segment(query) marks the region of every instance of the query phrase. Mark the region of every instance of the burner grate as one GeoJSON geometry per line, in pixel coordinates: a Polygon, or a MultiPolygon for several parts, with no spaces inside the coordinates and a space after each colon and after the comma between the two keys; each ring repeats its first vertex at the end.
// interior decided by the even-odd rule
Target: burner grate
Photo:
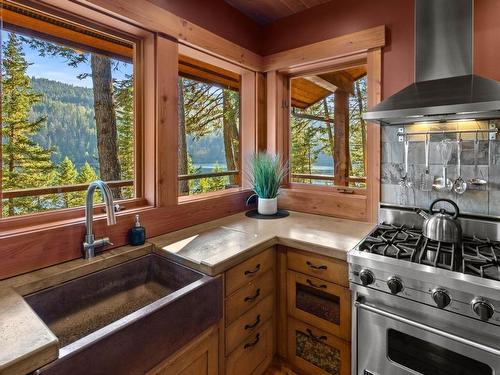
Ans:
{"type": "Polygon", "coordinates": [[[418,262],[422,264],[430,265],[436,267],[451,270],[456,270],[457,268],[456,258],[455,254],[457,253],[456,246],[455,244],[435,241],[425,238],[421,251],[419,253],[419,257],[418,262]]]}
{"type": "Polygon", "coordinates": [[[489,238],[483,239],[473,236],[473,238],[464,239],[462,246],[462,255],[463,259],[462,263],[463,273],[470,274],[486,278],[496,280],[500,280],[500,242],[492,241],[489,238]]]}

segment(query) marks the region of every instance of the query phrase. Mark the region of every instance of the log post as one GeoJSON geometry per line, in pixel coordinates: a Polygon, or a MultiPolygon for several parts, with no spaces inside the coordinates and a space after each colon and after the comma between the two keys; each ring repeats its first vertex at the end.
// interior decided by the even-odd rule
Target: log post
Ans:
{"type": "Polygon", "coordinates": [[[335,93],[334,100],[334,141],[335,145],[334,150],[334,182],[336,186],[348,186],[349,182],[349,167],[350,163],[349,146],[349,93],[346,91],[338,89],[335,93]]]}

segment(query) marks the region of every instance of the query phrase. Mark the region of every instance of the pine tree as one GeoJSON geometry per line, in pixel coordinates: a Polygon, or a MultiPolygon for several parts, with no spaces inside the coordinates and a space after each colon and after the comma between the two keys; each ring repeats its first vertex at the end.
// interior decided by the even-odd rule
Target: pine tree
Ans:
{"type": "MultiPolygon", "coordinates": [[[[81,168],[77,177],[76,181],[80,184],[89,183],[98,179],[97,175],[95,171],[90,165],[87,161],[81,168]]],[[[100,195],[100,191],[96,191],[96,194],[94,194],[94,202],[100,202],[101,200],[100,195]]],[[[79,196],[82,200],[82,205],[85,198],[86,191],[81,193],[79,193],[79,196]]]]}
{"type": "MultiPolygon", "coordinates": [[[[72,161],[66,156],[60,164],[59,164],[57,172],[57,184],[62,186],[75,184],[77,180],[78,174],[77,170],[74,165],[72,161]]],[[[62,203],[62,207],[66,208],[79,206],[83,204],[83,200],[81,198],[81,194],[72,192],[63,193],[61,197],[62,203]]]]}
{"type": "MultiPolygon", "coordinates": [[[[2,168],[3,172],[2,183],[4,190],[46,186],[54,168],[50,158],[53,151],[40,146],[31,138],[42,128],[45,118],[39,118],[34,121],[29,120],[30,111],[33,105],[41,101],[41,96],[32,90],[30,79],[26,73],[29,65],[22,50],[22,45],[15,33],[9,33],[8,41],[2,46],[4,51],[2,63],[2,168]]],[[[9,199],[5,206],[5,213],[9,216],[43,210],[47,208],[42,198],[30,198],[9,199]]]]}

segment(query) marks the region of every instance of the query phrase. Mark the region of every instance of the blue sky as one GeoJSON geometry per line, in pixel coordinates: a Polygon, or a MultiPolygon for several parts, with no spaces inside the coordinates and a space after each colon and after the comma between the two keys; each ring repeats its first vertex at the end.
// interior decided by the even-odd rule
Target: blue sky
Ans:
{"type": "MultiPolygon", "coordinates": [[[[27,74],[31,77],[44,78],[83,87],[92,87],[92,80],[90,76],[84,79],[78,79],[77,76],[82,73],[90,73],[90,61],[75,68],[68,66],[64,58],[58,57],[40,57],[37,51],[24,44],[23,48],[25,55],[27,61],[33,64],[29,66],[27,74]]],[[[117,70],[112,71],[113,78],[119,79],[123,79],[126,74],[132,74],[132,64],[123,63],[119,63],[117,70]]],[[[4,42],[8,40],[8,32],[2,29],[1,33],[2,47],[4,42]]]]}

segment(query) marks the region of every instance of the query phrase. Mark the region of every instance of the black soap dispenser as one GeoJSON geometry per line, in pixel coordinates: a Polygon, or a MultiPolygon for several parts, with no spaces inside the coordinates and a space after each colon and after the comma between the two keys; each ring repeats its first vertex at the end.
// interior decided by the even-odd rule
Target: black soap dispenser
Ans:
{"type": "Polygon", "coordinates": [[[145,229],[141,224],[139,219],[139,215],[135,215],[135,222],[134,227],[132,227],[129,231],[129,242],[130,244],[135,246],[144,244],[146,238],[145,229]]]}

